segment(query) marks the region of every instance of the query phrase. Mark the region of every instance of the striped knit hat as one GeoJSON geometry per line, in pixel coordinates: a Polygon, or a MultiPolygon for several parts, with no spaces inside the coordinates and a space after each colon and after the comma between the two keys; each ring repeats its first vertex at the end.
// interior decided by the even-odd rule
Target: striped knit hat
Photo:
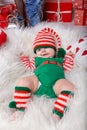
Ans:
{"type": "Polygon", "coordinates": [[[60,37],[58,35],[53,29],[49,28],[45,28],[43,29],[39,32],[38,33],[36,36],[35,41],[34,39],[33,45],[34,53],[36,53],[36,50],[40,48],[45,48],[49,47],[54,49],[56,51],[57,49],[58,51],[61,46],[60,37]]]}

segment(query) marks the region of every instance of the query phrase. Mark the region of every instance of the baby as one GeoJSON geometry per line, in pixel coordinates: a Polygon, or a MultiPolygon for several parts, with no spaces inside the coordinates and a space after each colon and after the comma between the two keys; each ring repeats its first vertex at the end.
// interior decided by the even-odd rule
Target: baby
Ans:
{"type": "Polygon", "coordinates": [[[61,47],[61,43],[60,39],[58,35],[53,29],[49,28],[44,28],[37,34],[35,39],[33,43],[33,48],[35,55],[36,56],[30,62],[29,57],[21,55],[21,61],[23,62],[25,66],[31,69],[34,69],[34,74],[31,76],[24,77],[19,79],[16,84],[14,94],[14,101],[10,102],[9,105],[10,108],[16,108],[16,110],[23,111],[27,108],[27,104],[31,98],[32,96],[32,94],[34,94],[38,96],[42,96],[43,95],[48,97],[49,98],[55,98],[54,106],[52,111],[54,116],[59,120],[62,118],[68,106],[69,102],[69,100],[73,97],[75,88],[74,84],[69,81],[65,79],[64,70],[70,70],[73,66],[73,56],[71,53],[65,54],[65,50],[62,48],[61,47]]]}

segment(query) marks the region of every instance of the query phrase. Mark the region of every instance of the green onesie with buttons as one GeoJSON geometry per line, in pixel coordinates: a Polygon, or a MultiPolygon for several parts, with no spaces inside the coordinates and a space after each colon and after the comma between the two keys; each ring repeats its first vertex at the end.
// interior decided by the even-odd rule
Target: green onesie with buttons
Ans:
{"type": "Polygon", "coordinates": [[[41,84],[38,89],[35,93],[35,95],[39,96],[46,95],[48,97],[53,98],[57,97],[54,92],[53,87],[55,83],[57,80],[65,78],[63,67],[62,64],[63,66],[63,59],[65,58],[47,58],[37,57],[35,58],[35,62],[36,70],[34,72],[41,84]]]}

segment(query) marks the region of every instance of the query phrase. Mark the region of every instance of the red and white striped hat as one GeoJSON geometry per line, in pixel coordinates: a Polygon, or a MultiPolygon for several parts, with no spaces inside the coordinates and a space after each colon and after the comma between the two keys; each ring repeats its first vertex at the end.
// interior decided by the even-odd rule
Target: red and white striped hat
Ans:
{"type": "Polygon", "coordinates": [[[52,29],[50,28],[45,28],[43,29],[39,32],[38,33],[36,36],[36,38],[34,40],[33,45],[34,53],[36,53],[36,50],[40,48],[45,48],[49,47],[54,49],[56,51],[57,49],[58,51],[61,46],[61,43],[59,35],[52,29]]]}

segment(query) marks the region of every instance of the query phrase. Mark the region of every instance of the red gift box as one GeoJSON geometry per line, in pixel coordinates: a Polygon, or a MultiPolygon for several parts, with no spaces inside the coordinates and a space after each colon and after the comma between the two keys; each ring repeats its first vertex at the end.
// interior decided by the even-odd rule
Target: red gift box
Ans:
{"type": "Polygon", "coordinates": [[[74,0],[74,6],[73,4],[74,8],[83,9],[87,9],[87,0],[74,0]]]}
{"type": "Polygon", "coordinates": [[[74,14],[74,24],[77,25],[86,25],[87,27],[87,10],[81,9],[75,9],[74,14]]]}
{"type": "Polygon", "coordinates": [[[59,1],[61,0],[46,0],[45,5],[45,17],[47,21],[53,21],[58,22],[56,21],[61,22],[71,22],[72,20],[72,0],[66,0],[68,1],[64,0],[59,1]]]}
{"type": "Polygon", "coordinates": [[[1,5],[0,8],[0,27],[3,28],[7,27],[10,19],[13,17],[14,17],[15,12],[16,8],[16,5],[12,3],[13,4],[9,4],[1,5]]]}

